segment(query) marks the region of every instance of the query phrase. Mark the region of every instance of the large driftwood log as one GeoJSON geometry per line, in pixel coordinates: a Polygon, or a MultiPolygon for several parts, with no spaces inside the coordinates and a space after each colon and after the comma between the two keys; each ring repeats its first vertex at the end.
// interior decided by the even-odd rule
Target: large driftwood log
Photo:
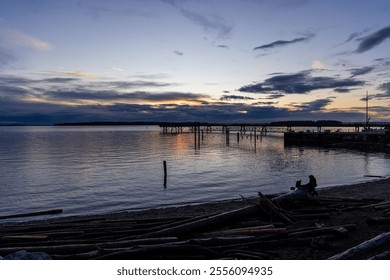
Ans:
{"type": "Polygon", "coordinates": [[[367,224],[376,225],[386,224],[390,224],[390,217],[378,217],[374,218],[375,217],[371,218],[370,218],[366,220],[367,224]]]}
{"type": "Polygon", "coordinates": [[[305,230],[292,232],[288,234],[288,237],[310,237],[324,235],[344,236],[349,233],[348,227],[350,228],[357,227],[354,225],[346,225],[344,226],[340,226],[328,227],[312,229],[305,230]]]}
{"type": "Polygon", "coordinates": [[[302,186],[301,181],[297,181],[295,187],[289,188],[294,191],[275,197],[271,200],[280,208],[287,209],[298,208],[304,205],[318,205],[319,201],[313,196],[319,196],[315,189],[317,186],[316,178],[311,174],[309,177],[309,183],[302,186]]]}
{"type": "Polygon", "coordinates": [[[290,223],[289,224],[293,222],[293,220],[285,214],[284,215],[283,210],[276,206],[273,202],[260,192],[258,194],[260,197],[260,207],[265,213],[266,214],[272,218],[274,216],[275,216],[283,222],[288,223],[290,223]]]}
{"type": "Polygon", "coordinates": [[[161,258],[166,259],[178,259],[178,255],[184,256],[188,256],[188,252],[192,252],[192,254],[203,256],[202,258],[207,259],[216,259],[221,257],[214,250],[198,245],[176,244],[165,244],[163,245],[151,245],[135,247],[130,249],[116,251],[112,251],[108,250],[101,255],[92,259],[101,260],[112,260],[135,259],[157,259],[161,258]]]}
{"type": "Polygon", "coordinates": [[[281,208],[286,209],[298,208],[307,205],[319,205],[320,203],[318,199],[309,193],[306,189],[302,188],[298,188],[298,189],[292,191],[274,198],[273,197],[272,201],[281,208]]]}
{"type": "Polygon", "coordinates": [[[151,237],[174,236],[181,236],[198,231],[201,229],[214,227],[220,225],[229,221],[236,220],[257,212],[259,207],[255,206],[249,206],[239,209],[230,211],[215,215],[196,221],[190,222],[176,226],[149,233],[139,236],[143,238],[151,237]]]}
{"type": "Polygon", "coordinates": [[[227,230],[220,231],[219,234],[226,235],[249,235],[268,234],[286,232],[286,228],[276,228],[272,226],[258,226],[256,227],[238,228],[227,230]]]}
{"type": "Polygon", "coordinates": [[[179,240],[175,237],[163,237],[159,238],[147,238],[137,239],[130,241],[126,241],[93,243],[73,244],[57,245],[49,246],[51,245],[41,246],[32,246],[33,244],[29,246],[25,246],[17,247],[16,246],[4,248],[0,248],[0,255],[6,255],[12,253],[16,251],[24,250],[29,251],[41,251],[50,254],[64,255],[85,253],[91,251],[93,251],[99,248],[105,249],[124,248],[129,248],[134,246],[147,245],[159,245],[169,243],[173,243],[179,240]]]}
{"type": "Polygon", "coordinates": [[[390,250],[388,250],[386,251],[381,253],[374,256],[368,259],[371,260],[389,260],[390,258],[390,250]]]}
{"type": "Polygon", "coordinates": [[[330,214],[328,213],[317,213],[313,214],[293,214],[292,217],[298,220],[309,220],[324,219],[328,219],[330,218],[330,214]]]}
{"type": "Polygon", "coordinates": [[[330,258],[328,259],[333,260],[338,260],[353,259],[357,258],[363,254],[376,249],[389,243],[390,243],[390,232],[386,232],[379,235],[356,246],[349,249],[330,258]]]}
{"type": "Polygon", "coordinates": [[[0,219],[4,219],[19,218],[36,216],[45,215],[50,215],[59,214],[63,212],[63,210],[61,209],[55,209],[51,210],[43,211],[27,213],[10,215],[0,216],[0,219]]]}
{"type": "Polygon", "coordinates": [[[390,201],[384,201],[382,202],[366,205],[360,207],[364,209],[367,208],[384,209],[388,208],[389,206],[390,208],[390,201]]]}

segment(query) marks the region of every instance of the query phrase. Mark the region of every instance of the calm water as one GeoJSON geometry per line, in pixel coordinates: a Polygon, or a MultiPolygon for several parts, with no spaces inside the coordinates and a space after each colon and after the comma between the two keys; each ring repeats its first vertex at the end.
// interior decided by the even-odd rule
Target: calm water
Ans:
{"type": "Polygon", "coordinates": [[[253,141],[246,137],[238,143],[235,135],[231,135],[228,147],[223,134],[206,134],[199,150],[194,148],[193,134],[163,135],[158,127],[148,127],[114,126],[112,127],[0,127],[0,215],[4,215],[60,208],[64,209],[64,215],[98,213],[129,209],[157,207],[167,205],[239,198],[240,194],[246,196],[256,196],[258,191],[265,193],[274,193],[288,190],[299,178],[306,182],[309,174],[316,175],[320,187],[365,181],[365,174],[384,176],[390,175],[390,156],[313,148],[284,148],[282,135],[270,135],[256,142],[256,149],[253,141]],[[168,170],[168,181],[167,188],[163,188],[163,160],[167,160],[168,170]]]}

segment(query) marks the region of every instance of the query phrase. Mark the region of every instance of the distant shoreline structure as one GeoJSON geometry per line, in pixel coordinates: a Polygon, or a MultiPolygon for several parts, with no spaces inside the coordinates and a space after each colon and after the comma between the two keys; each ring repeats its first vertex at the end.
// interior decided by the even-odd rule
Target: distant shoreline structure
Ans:
{"type": "MultiPolygon", "coordinates": [[[[350,126],[355,124],[360,126],[367,123],[359,122],[345,122],[334,120],[318,120],[314,121],[306,120],[287,120],[283,121],[263,122],[234,122],[230,123],[218,122],[194,121],[129,121],[100,121],[80,122],[58,123],[52,124],[55,126],[79,126],[98,125],[102,126],[107,125],[176,125],[189,126],[193,125],[202,126],[238,126],[242,125],[249,126],[259,126],[263,125],[272,126],[300,126],[304,127],[309,126],[333,126],[333,127],[349,125],[350,126]]],[[[390,122],[381,122],[379,123],[371,123],[370,126],[390,126],[390,122]]]]}
{"type": "MultiPolygon", "coordinates": [[[[129,125],[138,126],[148,126],[152,125],[161,126],[168,126],[166,125],[175,126],[215,126],[286,126],[291,126],[310,127],[321,126],[336,127],[351,126],[355,125],[360,127],[367,126],[367,122],[345,122],[334,120],[318,120],[314,121],[308,120],[281,120],[283,121],[259,122],[233,122],[229,123],[225,122],[191,121],[96,121],[74,122],[68,122],[49,124],[40,124],[18,123],[0,123],[0,126],[131,126],[129,125]]],[[[390,122],[371,122],[368,126],[372,127],[385,126],[390,127],[390,122]]]]}

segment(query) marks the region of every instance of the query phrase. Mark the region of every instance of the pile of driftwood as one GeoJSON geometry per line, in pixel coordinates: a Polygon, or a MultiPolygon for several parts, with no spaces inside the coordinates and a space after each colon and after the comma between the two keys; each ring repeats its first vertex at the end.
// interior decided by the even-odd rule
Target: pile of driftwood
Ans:
{"type": "MultiPolygon", "coordinates": [[[[23,250],[30,252],[44,252],[54,259],[70,260],[85,259],[287,259],[283,251],[296,249],[305,250],[324,250],[323,258],[342,259],[366,258],[367,252],[386,247],[390,240],[390,233],[386,232],[373,239],[342,252],[333,244],[348,239],[353,232],[359,230],[358,225],[349,223],[333,225],[331,217],[346,211],[361,209],[369,211],[379,211],[383,216],[367,220],[367,224],[390,224],[390,202],[373,199],[328,197],[320,196],[316,198],[318,203],[287,210],[280,208],[273,197],[259,193],[259,198],[247,200],[247,206],[235,210],[202,216],[148,218],[150,219],[135,219],[125,215],[110,215],[91,217],[75,217],[71,219],[55,219],[38,222],[12,223],[0,223],[0,256],[4,256],[23,250]]],[[[390,252],[385,249],[372,258],[387,258],[390,252]]]]}

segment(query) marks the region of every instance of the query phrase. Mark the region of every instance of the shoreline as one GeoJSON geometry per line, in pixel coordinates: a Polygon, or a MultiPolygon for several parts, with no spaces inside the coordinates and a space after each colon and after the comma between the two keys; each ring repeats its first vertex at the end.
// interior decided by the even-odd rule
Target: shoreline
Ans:
{"type": "MultiPolygon", "coordinates": [[[[104,214],[105,215],[126,214],[139,217],[151,215],[151,216],[166,215],[171,215],[174,217],[180,214],[195,214],[199,211],[200,214],[212,214],[213,212],[234,210],[249,204],[241,198],[237,198],[235,199],[230,199],[218,201],[206,202],[182,205],[163,206],[163,207],[143,209],[136,210],[120,211],[104,214]]],[[[373,199],[381,199],[390,200],[390,178],[378,178],[365,182],[323,187],[318,189],[317,190],[319,195],[347,197],[363,197],[373,199]]],[[[249,200],[257,199],[257,197],[248,197],[249,200]]]]}
{"type": "MultiPolygon", "coordinates": [[[[0,227],[5,224],[16,223],[37,223],[54,220],[62,220],[66,221],[81,218],[94,218],[110,216],[123,216],[137,218],[157,218],[161,216],[172,217],[176,217],[192,215],[205,215],[216,214],[220,212],[228,211],[247,206],[249,203],[242,198],[238,197],[237,198],[227,199],[205,202],[198,202],[157,206],[159,207],[132,209],[122,209],[111,212],[85,214],[51,216],[39,216],[32,219],[13,219],[0,221],[0,227]]],[[[364,182],[322,187],[316,189],[319,195],[346,197],[350,197],[380,199],[390,200],[390,176],[383,178],[377,178],[364,182]]],[[[286,188],[285,192],[270,194],[270,196],[276,196],[290,191],[286,188]]],[[[256,200],[257,196],[245,197],[250,201],[256,200]]]]}
{"type": "MultiPolygon", "coordinates": [[[[188,205],[93,215],[85,215],[66,217],[47,217],[43,219],[26,222],[12,222],[0,224],[0,256],[4,257],[22,250],[29,252],[44,252],[56,260],[118,259],[245,259],[296,260],[326,260],[373,238],[390,232],[390,177],[351,185],[343,185],[318,189],[320,205],[299,208],[289,211],[281,211],[293,220],[285,222],[270,212],[259,211],[266,205],[263,198],[238,199],[212,202],[193,205],[188,205]],[[192,228],[192,224],[213,218],[213,222],[201,227],[192,228]],[[246,216],[232,218],[230,214],[244,211],[246,216]],[[214,223],[216,217],[226,216],[230,216],[222,222],[214,223]],[[186,232],[177,232],[177,227],[181,228],[186,227],[186,232]],[[167,230],[167,235],[158,235],[167,230]],[[240,230],[246,233],[234,234],[240,230]],[[247,209],[252,210],[248,215],[247,209]],[[375,207],[379,203],[381,207],[375,207]]],[[[385,259],[390,259],[390,240],[378,248],[353,257],[350,259],[367,259],[387,253],[385,259]]]]}

